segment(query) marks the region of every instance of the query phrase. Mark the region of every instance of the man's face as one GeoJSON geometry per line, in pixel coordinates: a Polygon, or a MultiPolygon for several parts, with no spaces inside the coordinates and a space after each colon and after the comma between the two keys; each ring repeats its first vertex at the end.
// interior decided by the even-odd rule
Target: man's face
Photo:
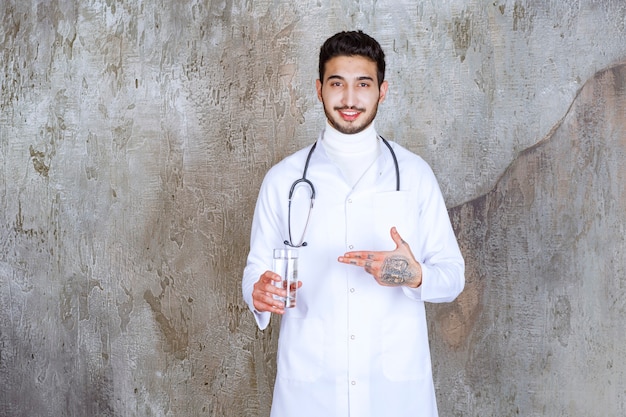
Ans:
{"type": "Polygon", "coordinates": [[[326,116],[330,124],[341,133],[348,134],[354,134],[362,131],[370,125],[376,116],[378,104],[383,102],[387,91],[387,81],[383,82],[379,89],[377,77],[377,67],[376,63],[362,56],[336,56],[325,63],[324,80],[317,80],[316,85],[318,99],[322,102],[326,116]]]}

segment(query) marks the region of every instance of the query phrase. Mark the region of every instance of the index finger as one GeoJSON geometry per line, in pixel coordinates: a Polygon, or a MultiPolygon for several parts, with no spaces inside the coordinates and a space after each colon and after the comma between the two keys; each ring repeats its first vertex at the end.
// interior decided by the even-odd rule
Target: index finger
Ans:
{"type": "Polygon", "coordinates": [[[273,281],[278,281],[282,280],[281,276],[274,272],[269,270],[267,270],[262,274],[261,279],[262,279],[269,282],[267,283],[271,283],[273,281]]]}
{"type": "Polygon", "coordinates": [[[354,251],[352,252],[348,252],[338,258],[338,262],[346,263],[350,264],[355,262],[355,260],[376,260],[376,253],[369,251],[354,251]]]}

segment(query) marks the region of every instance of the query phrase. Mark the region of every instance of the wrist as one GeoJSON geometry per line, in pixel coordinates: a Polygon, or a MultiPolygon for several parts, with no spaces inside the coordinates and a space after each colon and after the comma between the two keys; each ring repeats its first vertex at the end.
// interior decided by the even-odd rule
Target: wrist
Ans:
{"type": "Polygon", "coordinates": [[[422,282],[422,270],[421,266],[419,262],[417,262],[416,272],[415,275],[414,279],[408,282],[407,286],[411,288],[418,288],[421,286],[422,282]]]}

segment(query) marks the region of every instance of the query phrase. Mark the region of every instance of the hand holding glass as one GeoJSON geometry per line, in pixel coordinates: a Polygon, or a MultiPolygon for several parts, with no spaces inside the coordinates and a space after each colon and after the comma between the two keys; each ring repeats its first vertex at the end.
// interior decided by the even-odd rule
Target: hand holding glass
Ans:
{"type": "Polygon", "coordinates": [[[274,249],[273,254],[273,271],[281,276],[282,280],[274,282],[278,287],[287,290],[287,297],[273,296],[275,298],[285,302],[285,308],[291,308],[296,306],[296,292],[298,285],[298,251],[295,249],[274,249]]]}

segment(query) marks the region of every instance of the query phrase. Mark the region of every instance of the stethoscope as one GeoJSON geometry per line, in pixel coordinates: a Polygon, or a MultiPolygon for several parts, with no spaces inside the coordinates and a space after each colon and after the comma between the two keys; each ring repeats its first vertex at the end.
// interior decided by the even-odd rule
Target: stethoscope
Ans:
{"type": "MultiPolygon", "coordinates": [[[[312,146],[307,156],[304,167],[302,177],[293,182],[290,188],[289,194],[288,213],[288,228],[289,240],[285,240],[284,244],[291,247],[296,248],[307,246],[307,242],[304,241],[312,210],[314,205],[315,195],[315,188],[312,182],[306,178],[307,172],[311,157],[316,147],[317,142],[312,145],[312,146]],[[297,244],[293,244],[291,229],[291,205],[295,188],[300,184],[304,184],[310,188],[310,204],[306,221],[300,242],[297,244]]],[[[380,138],[389,150],[393,159],[396,175],[396,191],[400,191],[400,176],[399,167],[396,155],[388,141],[386,139],[379,135],[380,138]]]]}

